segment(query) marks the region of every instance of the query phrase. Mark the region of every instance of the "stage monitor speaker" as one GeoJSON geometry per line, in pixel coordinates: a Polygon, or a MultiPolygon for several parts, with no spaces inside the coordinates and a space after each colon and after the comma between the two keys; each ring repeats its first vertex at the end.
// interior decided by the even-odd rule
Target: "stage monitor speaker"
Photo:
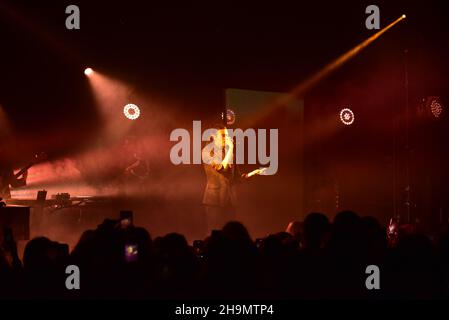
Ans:
{"type": "Polygon", "coordinates": [[[29,240],[30,232],[29,227],[30,211],[30,207],[24,206],[7,206],[5,207],[0,207],[0,231],[1,239],[3,239],[3,231],[5,227],[9,227],[12,229],[14,238],[16,240],[29,240]]]}

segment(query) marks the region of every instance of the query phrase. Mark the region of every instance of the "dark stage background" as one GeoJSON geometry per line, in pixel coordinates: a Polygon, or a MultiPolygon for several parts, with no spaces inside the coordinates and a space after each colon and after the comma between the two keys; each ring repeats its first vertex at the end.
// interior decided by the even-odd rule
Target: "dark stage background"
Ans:
{"type": "MultiPolygon", "coordinates": [[[[50,193],[68,192],[73,195],[132,196],[140,199],[103,210],[104,215],[114,215],[118,207],[130,207],[136,211],[137,223],[146,226],[154,236],[172,231],[184,233],[191,240],[203,235],[201,200],[205,179],[200,165],[173,166],[169,160],[169,133],[176,128],[191,128],[192,120],[201,120],[208,124],[216,122],[226,102],[225,88],[234,88],[272,92],[288,92],[330,61],[372,35],[365,27],[365,7],[371,3],[361,1],[317,2],[273,2],[263,3],[218,1],[210,2],[154,3],[130,0],[123,3],[100,1],[2,1],[0,5],[0,36],[2,43],[0,58],[0,124],[2,155],[21,167],[35,152],[46,151],[50,160],[30,170],[29,187],[15,192],[14,197],[35,197],[35,191],[44,188],[50,193]],[[143,192],[123,189],[117,181],[136,149],[150,162],[151,176],[143,192]],[[76,3],[81,9],[81,30],[65,30],[65,7],[76,3]],[[133,123],[123,117],[122,108],[127,101],[139,104],[142,116],[133,123]],[[97,87],[82,73],[88,65],[102,76],[97,87]],[[98,91],[116,95],[98,96],[98,91]]],[[[424,97],[436,95],[447,105],[449,64],[448,11],[444,1],[379,1],[382,27],[406,12],[408,18],[393,28],[345,65],[305,94],[302,126],[281,107],[264,118],[263,127],[280,129],[280,172],[275,177],[259,177],[239,187],[242,201],[239,217],[256,237],[285,228],[289,220],[300,219],[309,211],[323,211],[332,217],[340,210],[350,208],[364,215],[374,215],[384,223],[396,213],[406,218],[406,185],[405,58],[409,80],[410,203],[411,217],[436,225],[441,215],[448,218],[447,162],[448,116],[433,121],[428,114],[419,112],[424,97]],[[344,107],[352,108],[356,119],[352,126],[344,126],[339,119],[339,110],[344,107]],[[292,171],[302,182],[293,188],[287,178],[292,171]],[[296,193],[300,201],[292,201],[291,195],[296,193]]],[[[52,225],[59,234],[68,234],[60,227],[71,228],[77,237],[78,227],[61,213],[52,225]]],[[[98,224],[103,217],[98,216],[78,229],[98,224]]]]}

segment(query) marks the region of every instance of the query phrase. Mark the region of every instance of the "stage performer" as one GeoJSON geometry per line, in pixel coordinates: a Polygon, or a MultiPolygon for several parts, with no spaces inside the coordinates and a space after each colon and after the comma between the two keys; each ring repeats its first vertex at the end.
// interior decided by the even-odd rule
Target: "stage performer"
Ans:
{"type": "Polygon", "coordinates": [[[203,159],[209,159],[209,163],[203,164],[206,175],[207,181],[203,197],[203,204],[205,211],[208,231],[221,229],[227,221],[235,220],[236,214],[236,198],[235,184],[249,178],[255,175],[262,174],[266,169],[257,169],[249,173],[241,174],[237,165],[232,161],[234,156],[234,145],[233,140],[228,134],[226,127],[220,127],[213,137],[214,149],[221,150],[221,157],[215,156],[213,150],[207,150],[207,148],[203,148],[203,159]]]}

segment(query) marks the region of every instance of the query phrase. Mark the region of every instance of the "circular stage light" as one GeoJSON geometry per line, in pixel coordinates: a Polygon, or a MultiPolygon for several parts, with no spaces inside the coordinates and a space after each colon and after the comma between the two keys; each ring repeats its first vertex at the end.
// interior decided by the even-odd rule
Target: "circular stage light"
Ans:
{"type": "Polygon", "coordinates": [[[126,117],[127,118],[131,120],[136,120],[140,115],[140,110],[138,106],[130,103],[130,104],[125,105],[123,112],[126,117]]]}
{"type": "Polygon", "coordinates": [[[350,125],[354,123],[355,118],[354,114],[352,110],[348,108],[345,108],[340,111],[340,119],[342,123],[346,125],[350,125]]]}
{"type": "Polygon", "coordinates": [[[443,103],[440,98],[441,97],[435,96],[429,96],[425,98],[424,98],[422,103],[419,109],[418,109],[420,114],[423,114],[432,119],[437,120],[443,117],[445,112],[444,109],[445,109],[443,103]]]}
{"type": "Polygon", "coordinates": [[[93,73],[93,69],[89,67],[90,68],[86,68],[84,71],[84,74],[87,76],[91,75],[93,73]]]}
{"type": "Polygon", "coordinates": [[[433,99],[430,104],[430,110],[432,114],[435,118],[440,118],[441,114],[442,116],[443,109],[442,105],[438,99],[433,99]]]}
{"type": "MultiPolygon", "coordinates": [[[[236,115],[234,111],[230,109],[226,109],[226,123],[227,125],[231,125],[235,123],[236,119],[236,115]]],[[[221,118],[223,119],[224,115],[223,111],[221,114],[221,118]]]]}

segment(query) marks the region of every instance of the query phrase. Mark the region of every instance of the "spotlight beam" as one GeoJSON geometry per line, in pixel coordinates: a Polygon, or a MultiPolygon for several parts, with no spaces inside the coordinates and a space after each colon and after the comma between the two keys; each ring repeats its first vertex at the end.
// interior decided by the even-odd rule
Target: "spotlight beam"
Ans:
{"type": "Polygon", "coordinates": [[[320,70],[294,88],[288,95],[281,100],[276,103],[277,106],[284,105],[296,97],[300,97],[307,91],[319,82],[344,64],[349,60],[359,53],[364,49],[370,44],[377,39],[387,31],[406,17],[407,16],[403,15],[398,18],[387,26],[359,44],[355,47],[340,56],[325,66],[320,70]]]}

